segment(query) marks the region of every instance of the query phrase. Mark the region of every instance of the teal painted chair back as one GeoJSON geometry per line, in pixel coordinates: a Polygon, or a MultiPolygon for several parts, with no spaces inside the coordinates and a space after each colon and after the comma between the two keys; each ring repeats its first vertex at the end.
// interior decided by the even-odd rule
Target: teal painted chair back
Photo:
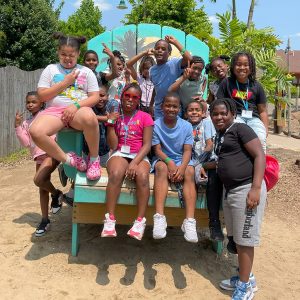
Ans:
{"type": "MultiPolygon", "coordinates": [[[[83,135],[81,131],[73,130],[75,129],[66,128],[62,130],[57,134],[57,142],[63,150],[65,152],[74,152],[78,155],[81,156],[82,154],[83,140],[83,135]]],[[[65,164],[64,165],[64,170],[68,178],[75,180],[76,174],[77,174],[77,170],[65,164]]]]}
{"type": "MultiPolygon", "coordinates": [[[[172,35],[193,55],[201,56],[204,60],[206,65],[209,61],[209,47],[203,42],[192,35],[186,35],[183,31],[167,26],[162,26],[155,24],[140,24],[136,25],[132,24],[116,28],[111,31],[107,31],[99,35],[88,41],[88,49],[96,51],[99,58],[99,64],[96,71],[103,71],[108,68],[107,61],[108,57],[102,53],[103,48],[102,43],[105,43],[111,50],[119,50],[126,59],[130,59],[137,54],[146,49],[153,48],[156,41],[168,35],[172,35]]],[[[178,50],[172,45],[172,57],[179,57],[181,56],[178,50]]],[[[207,97],[207,87],[204,96],[205,100],[207,97]]]]}

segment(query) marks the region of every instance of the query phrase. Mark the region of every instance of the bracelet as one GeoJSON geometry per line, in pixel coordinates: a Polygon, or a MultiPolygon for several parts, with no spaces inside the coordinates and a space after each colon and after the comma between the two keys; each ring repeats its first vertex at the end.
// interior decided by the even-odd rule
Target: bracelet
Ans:
{"type": "Polygon", "coordinates": [[[172,159],[168,157],[163,161],[167,164],[171,161],[172,161],[172,159]]]}
{"type": "Polygon", "coordinates": [[[82,107],[80,105],[76,100],[73,104],[78,108],[76,109],[80,109],[82,107]]]}
{"type": "Polygon", "coordinates": [[[183,48],[180,52],[181,56],[182,54],[183,56],[186,51],[186,48],[183,47],[183,48]]]}

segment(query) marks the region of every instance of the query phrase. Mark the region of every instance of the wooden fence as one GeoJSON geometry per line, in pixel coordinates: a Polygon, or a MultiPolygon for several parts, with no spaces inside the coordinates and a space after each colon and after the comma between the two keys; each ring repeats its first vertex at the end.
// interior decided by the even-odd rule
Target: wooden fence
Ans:
{"type": "MultiPolygon", "coordinates": [[[[0,111],[0,157],[2,157],[21,148],[20,144],[15,136],[14,123],[16,111],[24,112],[25,108],[25,97],[28,91],[32,91],[36,90],[38,80],[43,69],[28,72],[20,70],[16,67],[6,67],[4,68],[0,68],[0,102],[1,106],[0,111]]],[[[26,118],[26,113],[22,116],[26,118]]]]}

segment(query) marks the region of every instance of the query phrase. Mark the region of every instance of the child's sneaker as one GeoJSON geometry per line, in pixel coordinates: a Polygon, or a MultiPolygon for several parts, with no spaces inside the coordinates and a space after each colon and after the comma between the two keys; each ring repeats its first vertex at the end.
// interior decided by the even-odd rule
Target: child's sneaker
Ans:
{"type": "Polygon", "coordinates": [[[75,168],[79,171],[81,172],[85,172],[87,169],[87,164],[84,158],[80,157],[73,152],[70,152],[66,154],[69,156],[70,160],[69,162],[70,166],[74,167],[75,168]]]}
{"type": "MultiPolygon", "coordinates": [[[[239,276],[237,275],[235,276],[234,276],[229,279],[228,279],[221,281],[220,286],[222,289],[232,291],[235,289],[237,284],[239,280],[239,276]]],[[[252,272],[251,274],[250,272],[249,281],[252,287],[253,292],[259,291],[258,290],[258,288],[255,277],[252,272]]]]}
{"type": "Polygon", "coordinates": [[[55,214],[59,213],[62,207],[62,204],[63,194],[60,190],[56,190],[58,191],[57,195],[53,195],[51,194],[52,201],[50,206],[51,208],[52,213],[55,214]]]}
{"type": "Polygon", "coordinates": [[[116,220],[112,220],[109,215],[109,213],[106,213],[105,215],[104,226],[101,235],[101,237],[116,237],[117,235],[115,228],[116,220]]]}
{"type": "Polygon", "coordinates": [[[153,238],[156,239],[161,239],[165,238],[167,234],[166,230],[167,226],[166,217],[163,215],[158,214],[160,213],[156,213],[153,217],[154,222],[153,229],[153,238]]]}
{"type": "Polygon", "coordinates": [[[193,243],[197,243],[198,241],[198,239],[196,227],[196,220],[192,218],[186,218],[188,219],[184,219],[184,221],[181,227],[181,228],[184,233],[184,237],[186,241],[193,243]]]}
{"type": "Polygon", "coordinates": [[[49,219],[45,220],[47,221],[43,220],[42,221],[37,228],[35,232],[35,236],[39,237],[42,236],[49,230],[50,226],[50,221],[49,219]]]}
{"type": "Polygon", "coordinates": [[[252,287],[250,282],[246,283],[242,282],[238,280],[236,287],[232,296],[232,300],[250,300],[254,298],[254,295],[252,287]]]}
{"type": "Polygon", "coordinates": [[[101,176],[101,172],[100,159],[99,157],[94,161],[89,160],[88,166],[86,174],[87,179],[90,180],[98,180],[101,176]]]}
{"type": "Polygon", "coordinates": [[[145,230],[146,224],[146,218],[143,218],[141,221],[135,220],[133,225],[129,231],[127,233],[129,236],[138,240],[141,240],[143,236],[145,230]]]}

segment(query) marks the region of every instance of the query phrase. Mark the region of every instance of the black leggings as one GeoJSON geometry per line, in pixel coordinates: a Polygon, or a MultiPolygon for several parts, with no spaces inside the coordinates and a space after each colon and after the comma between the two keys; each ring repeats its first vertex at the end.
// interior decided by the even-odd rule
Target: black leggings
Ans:
{"type": "Polygon", "coordinates": [[[206,189],[207,205],[209,213],[209,217],[210,221],[214,221],[219,220],[219,211],[222,199],[223,189],[223,185],[215,169],[209,169],[208,171],[207,169],[208,180],[206,189]]]}

